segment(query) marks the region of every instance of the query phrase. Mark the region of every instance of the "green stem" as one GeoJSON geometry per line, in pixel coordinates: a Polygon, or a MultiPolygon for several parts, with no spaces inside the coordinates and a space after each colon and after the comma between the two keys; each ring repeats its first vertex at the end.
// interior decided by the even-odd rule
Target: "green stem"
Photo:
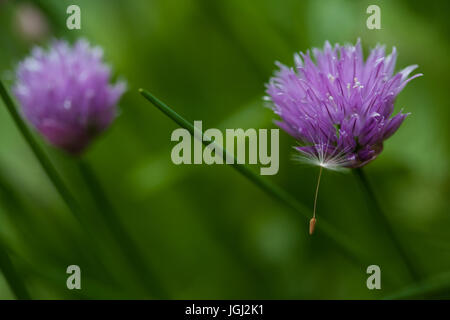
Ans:
{"type": "MultiPolygon", "coordinates": [[[[255,173],[244,165],[240,164],[234,159],[231,166],[245,177],[271,196],[285,205],[295,212],[300,214],[309,221],[311,214],[310,210],[282,189],[268,180],[255,173]]],[[[317,228],[322,231],[324,235],[328,236],[336,246],[340,250],[350,259],[360,265],[361,262],[365,264],[369,262],[365,255],[360,249],[355,247],[354,242],[342,235],[332,227],[332,225],[326,222],[324,218],[321,218],[320,223],[317,223],[317,228]]],[[[139,92],[156,107],[179,125],[187,130],[193,135],[202,137],[203,135],[194,125],[182,117],[169,107],[146,90],[140,89],[139,92]]],[[[235,157],[219,146],[215,145],[217,150],[222,149],[224,158],[235,157]]],[[[215,144],[209,139],[201,139],[205,145],[215,144]]]]}
{"type": "Polygon", "coordinates": [[[31,298],[26,287],[21,278],[17,273],[11,260],[5,248],[2,243],[0,238],[0,270],[3,274],[9,286],[17,299],[24,300],[30,300],[31,298]]]}
{"type": "MultiPolygon", "coordinates": [[[[83,227],[89,238],[93,238],[95,234],[95,230],[91,230],[91,227],[83,220],[83,212],[75,199],[60,177],[53,165],[35,140],[19,114],[12,100],[2,82],[0,80],[0,93],[10,114],[27,142],[49,178],[74,216],[83,227]]],[[[88,184],[91,189],[96,191],[94,194],[100,197],[99,200],[103,206],[100,212],[107,216],[106,222],[114,235],[119,239],[118,243],[131,261],[139,266],[140,273],[144,279],[150,278],[148,271],[143,265],[142,261],[132,243],[131,239],[127,237],[124,229],[108,204],[109,204],[91,170],[85,165],[80,165],[80,169],[89,182],[88,184]]],[[[156,280],[153,276],[152,288],[161,293],[157,298],[163,298],[167,295],[162,293],[162,288],[160,290],[156,280]]],[[[103,266],[106,272],[107,268],[103,266]]],[[[97,245],[96,241],[93,242],[97,245]]],[[[97,249],[100,250],[99,246],[97,249]]]]}
{"type": "Polygon", "coordinates": [[[78,221],[82,222],[81,215],[81,211],[75,199],[67,188],[54,167],[46,155],[33,137],[30,131],[19,114],[15,106],[2,81],[0,79],[0,94],[9,112],[17,126],[43,168],[49,178],[57,190],[60,194],[62,198],[78,221]]]}
{"type": "Polygon", "coordinates": [[[396,233],[392,227],[390,222],[378,202],[374,192],[362,168],[358,168],[353,170],[354,173],[358,179],[362,188],[365,197],[370,209],[376,217],[385,228],[388,235],[395,248],[403,261],[408,271],[411,278],[416,282],[420,279],[419,274],[404,248],[400,240],[397,236],[396,233]]]}
{"type": "MultiPolygon", "coordinates": [[[[0,94],[8,110],[19,130],[30,147],[46,174],[65,203],[74,217],[83,228],[86,234],[88,239],[95,239],[94,244],[98,252],[102,252],[95,236],[95,230],[91,230],[90,225],[83,220],[83,213],[75,198],[73,196],[44,152],[33,137],[30,131],[19,114],[16,107],[6,89],[2,81],[0,79],[0,94]]],[[[103,269],[104,274],[109,274],[109,270],[100,259],[99,263],[103,269]]]]}
{"type": "Polygon", "coordinates": [[[124,254],[138,272],[139,280],[143,280],[146,286],[151,289],[152,294],[159,299],[168,299],[168,294],[164,289],[157,276],[150,270],[148,268],[146,261],[137,248],[133,240],[129,235],[126,229],[122,223],[116,211],[106,195],[99,181],[90,165],[81,159],[76,162],[90,192],[95,200],[98,210],[111,233],[124,254]]]}

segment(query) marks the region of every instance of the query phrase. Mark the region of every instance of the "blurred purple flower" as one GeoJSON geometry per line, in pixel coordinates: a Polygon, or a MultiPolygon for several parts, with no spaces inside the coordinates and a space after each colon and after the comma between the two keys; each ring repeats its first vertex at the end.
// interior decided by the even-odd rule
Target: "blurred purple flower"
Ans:
{"type": "Polygon", "coordinates": [[[55,41],[47,52],[39,47],[34,48],[31,55],[19,64],[17,71],[17,82],[14,88],[15,95],[20,103],[23,116],[53,145],[72,154],[80,154],[92,140],[107,128],[116,117],[118,101],[125,90],[125,85],[122,81],[114,85],[110,85],[110,68],[102,62],[103,53],[100,47],[91,47],[87,41],[79,40],[72,46],[63,41],[55,41]]]}
{"type": "Polygon", "coordinates": [[[355,46],[349,45],[341,46],[337,44],[332,48],[329,42],[325,43],[323,50],[313,49],[314,63],[309,52],[295,55],[295,69],[276,63],[280,68],[267,86],[268,100],[272,101],[273,111],[281,117],[277,125],[300,142],[301,146],[295,148],[300,152],[300,160],[331,169],[362,167],[376,158],[383,148],[383,141],[394,134],[408,114],[400,113],[391,118],[396,97],[409,81],[421,75],[408,76],[417,66],[410,66],[393,75],[397,54],[394,46],[391,55],[385,56],[384,46],[378,46],[372,50],[365,63],[359,39],[355,46]]]}

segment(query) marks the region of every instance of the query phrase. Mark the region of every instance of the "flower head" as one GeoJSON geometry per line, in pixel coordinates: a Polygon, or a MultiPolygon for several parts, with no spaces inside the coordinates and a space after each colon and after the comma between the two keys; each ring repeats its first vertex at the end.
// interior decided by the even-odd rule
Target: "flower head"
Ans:
{"type": "Polygon", "coordinates": [[[22,114],[46,139],[49,143],[70,153],[75,154],[81,153],[93,139],[107,128],[113,121],[117,113],[116,106],[118,101],[125,90],[125,84],[121,82],[114,85],[110,84],[110,68],[102,62],[102,50],[98,47],[91,47],[87,41],[79,40],[72,46],[63,41],[55,41],[47,52],[39,47],[34,48],[31,55],[19,64],[17,71],[17,82],[14,88],[15,95],[20,103],[22,114]]]}
{"type": "Polygon", "coordinates": [[[383,141],[394,134],[408,114],[401,112],[391,118],[396,97],[409,81],[421,75],[417,74],[409,78],[409,75],[417,66],[410,66],[393,75],[397,54],[395,46],[391,54],[386,56],[384,46],[378,46],[372,50],[365,62],[359,39],[355,46],[349,45],[341,46],[336,44],[333,48],[329,42],[325,43],[323,50],[313,49],[314,62],[309,52],[295,55],[295,69],[278,64],[280,69],[270,81],[266,91],[272,104],[274,112],[282,118],[276,123],[289,134],[300,142],[302,146],[296,147],[302,160],[330,169],[361,167],[375,159],[383,148],[383,141]]]}

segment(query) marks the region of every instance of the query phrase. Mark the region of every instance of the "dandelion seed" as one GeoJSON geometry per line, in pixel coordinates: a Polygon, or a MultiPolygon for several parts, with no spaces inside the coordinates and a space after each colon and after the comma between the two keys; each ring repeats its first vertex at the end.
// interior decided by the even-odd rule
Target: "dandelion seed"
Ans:
{"type": "Polygon", "coordinates": [[[320,182],[323,167],[321,165],[320,167],[320,172],[319,170],[318,180],[316,188],[314,203],[313,216],[311,220],[310,221],[310,227],[309,231],[310,235],[312,235],[314,231],[316,220],[316,214],[317,200],[320,182]]]}
{"type": "Polygon", "coordinates": [[[312,219],[311,217],[309,228],[309,234],[312,235],[314,231],[315,227],[316,219],[314,216],[312,219]]]}

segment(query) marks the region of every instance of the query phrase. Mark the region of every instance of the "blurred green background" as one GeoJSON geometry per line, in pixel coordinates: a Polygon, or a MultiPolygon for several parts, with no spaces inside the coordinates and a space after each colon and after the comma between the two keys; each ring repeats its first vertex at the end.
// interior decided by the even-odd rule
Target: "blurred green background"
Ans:
{"type": "MultiPolygon", "coordinates": [[[[76,39],[81,36],[104,48],[106,60],[113,66],[114,74],[127,80],[129,89],[120,102],[121,114],[110,130],[93,144],[86,155],[130,233],[171,298],[182,299],[365,299],[395,297],[422,298],[450,298],[449,117],[448,77],[450,73],[448,1],[257,0],[64,1],[4,1],[0,2],[0,76],[12,86],[15,66],[36,44],[45,45],[53,38],[76,39]],[[421,277],[421,282],[413,282],[384,229],[369,211],[354,175],[324,171],[318,203],[318,225],[322,216],[362,251],[370,263],[381,266],[382,290],[367,290],[366,283],[368,265],[348,257],[319,231],[312,238],[308,234],[308,221],[274,200],[232,169],[224,165],[174,165],[170,158],[170,136],[176,125],[140,96],[137,88],[146,88],[190,120],[203,120],[203,128],[273,128],[273,114],[263,104],[264,86],[275,69],[275,60],[293,66],[293,53],[322,45],[325,41],[354,43],[360,36],[366,53],[379,42],[398,49],[397,71],[414,63],[425,76],[411,82],[398,97],[396,108],[412,113],[395,135],[386,142],[384,152],[365,169],[384,210],[421,277]],[[65,27],[66,9],[72,3],[81,7],[82,30],[70,31],[65,27]],[[381,30],[368,30],[366,9],[372,3],[381,7],[381,30]],[[30,29],[25,21],[38,23],[30,29]]],[[[131,268],[101,223],[92,218],[102,249],[101,253],[94,251],[90,238],[86,238],[44,173],[0,101],[0,235],[17,270],[34,299],[86,299],[153,298],[152,289],[143,287],[138,273],[131,268]],[[66,289],[66,267],[73,264],[80,265],[82,273],[82,291],[66,289]]],[[[312,208],[318,169],[292,162],[294,140],[280,131],[280,169],[278,175],[267,178],[285,189],[301,202],[312,208]]],[[[73,160],[38,139],[85,210],[95,217],[95,207],[73,160]]],[[[5,279],[0,274],[0,299],[15,298],[5,279]]]]}

